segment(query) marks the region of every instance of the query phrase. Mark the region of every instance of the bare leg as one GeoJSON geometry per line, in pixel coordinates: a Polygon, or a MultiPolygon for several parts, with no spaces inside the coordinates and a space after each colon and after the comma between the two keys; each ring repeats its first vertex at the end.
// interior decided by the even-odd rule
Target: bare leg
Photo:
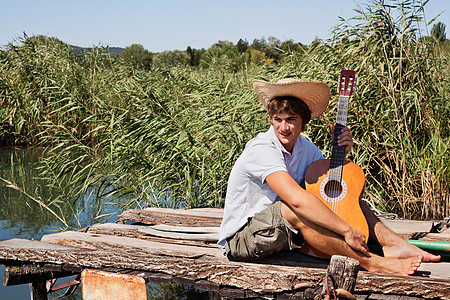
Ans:
{"type": "Polygon", "coordinates": [[[409,275],[413,274],[419,267],[423,257],[419,255],[403,258],[382,257],[374,254],[368,257],[359,252],[354,250],[345,242],[341,236],[327,229],[310,222],[294,213],[288,206],[282,203],[281,208],[281,215],[296,228],[301,231],[307,243],[312,247],[328,255],[341,255],[354,258],[360,262],[360,266],[365,269],[372,272],[378,272],[394,274],[409,275]]]}
{"type": "Polygon", "coordinates": [[[435,262],[440,260],[440,256],[433,255],[409,243],[385,226],[363,201],[360,201],[360,205],[368,223],[370,232],[370,238],[375,242],[381,245],[385,257],[398,258],[405,258],[413,256],[421,255],[424,262],[434,261],[435,262]]]}

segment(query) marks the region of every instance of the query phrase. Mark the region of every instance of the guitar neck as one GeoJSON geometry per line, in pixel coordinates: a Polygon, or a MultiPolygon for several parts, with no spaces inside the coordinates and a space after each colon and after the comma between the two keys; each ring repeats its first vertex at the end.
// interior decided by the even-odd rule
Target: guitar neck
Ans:
{"type": "Polygon", "coordinates": [[[334,135],[330,166],[330,172],[329,174],[330,180],[335,180],[340,182],[342,177],[342,169],[344,158],[344,147],[339,147],[337,141],[338,137],[341,133],[342,129],[347,126],[348,107],[349,103],[349,96],[340,96],[339,99],[334,135]]]}
{"type": "Polygon", "coordinates": [[[349,103],[349,96],[340,96],[339,98],[338,111],[337,110],[336,124],[342,125],[344,128],[347,124],[348,109],[349,103]]]}

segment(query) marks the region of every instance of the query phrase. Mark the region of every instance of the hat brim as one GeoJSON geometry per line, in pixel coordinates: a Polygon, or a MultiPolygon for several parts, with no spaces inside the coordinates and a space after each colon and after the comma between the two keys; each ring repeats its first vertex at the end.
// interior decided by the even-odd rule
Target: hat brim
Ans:
{"type": "Polygon", "coordinates": [[[319,117],[324,112],[328,105],[330,97],[330,90],[328,86],[321,82],[316,82],[293,80],[286,82],[281,82],[273,83],[255,79],[253,82],[253,89],[266,110],[270,101],[276,97],[285,96],[290,96],[298,98],[307,104],[311,112],[311,118],[313,119],[319,117]]]}

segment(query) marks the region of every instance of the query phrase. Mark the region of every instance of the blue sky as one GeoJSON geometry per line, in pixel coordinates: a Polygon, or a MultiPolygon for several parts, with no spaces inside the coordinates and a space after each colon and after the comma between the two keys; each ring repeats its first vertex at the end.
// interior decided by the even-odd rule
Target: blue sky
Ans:
{"type": "MultiPolygon", "coordinates": [[[[281,40],[291,39],[308,45],[314,38],[326,39],[330,37],[330,29],[337,24],[339,16],[350,18],[356,14],[353,10],[360,5],[365,6],[368,0],[286,0],[282,1],[270,0],[224,0],[220,1],[194,0],[125,0],[79,0],[75,1],[57,0],[0,0],[0,45],[4,45],[15,40],[25,32],[29,36],[41,34],[57,38],[69,44],[85,47],[98,46],[125,47],[134,43],[143,45],[148,51],[157,52],[168,50],[184,50],[189,46],[196,48],[208,48],[214,43],[220,40],[226,40],[235,43],[241,38],[251,42],[256,38],[273,36],[281,40]]],[[[450,0],[430,0],[426,6],[425,15],[427,22],[440,13],[444,12],[438,20],[447,25],[447,38],[450,38],[450,0]]]]}

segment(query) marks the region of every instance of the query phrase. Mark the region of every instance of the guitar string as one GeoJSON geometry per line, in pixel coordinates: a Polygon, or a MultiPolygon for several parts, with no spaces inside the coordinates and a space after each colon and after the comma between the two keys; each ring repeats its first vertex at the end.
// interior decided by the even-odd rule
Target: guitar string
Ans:
{"type": "MultiPolygon", "coordinates": [[[[342,169],[344,157],[344,147],[339,147],[337,143],[338,136],[340,135],[341,131],[346,125],[347,121],[348,105],[349,96],[340,96],[338,106],[338,114],[337,112],[335,131],[333,139],[332,159],[331,161],[329,177],[329,186],[331,190],[330,197],[335,198],[339,197],[343,191],[342,184],[342,169]]],[[[331,205],[332,209],[335,213],[339,214],[339,208],[338,201],[332,201],[331,205]]]]}
{"type": "MultiPolygon", "coordinates": [[[[330,165],[328,182],[333,192],[332,193],[333,198],[339,197],[343,191],[342,182],[342,177],[344,158],[344,147],[339,147],[337,144],[337,137],[339,136],[340,132],[346,125],[347,121],[349,98],[356,80],[354,76],[350,76],[346,79],[346,75],[341,73],[338,90],[339,93],[338,110],[336,118],[336,125],[333,139],[332,156],[332,160],[330,161],[330,165]],[[341,95],[346,92],[347,92],[347,95],[341,95]]],[[[333,211],[339,215],[338,208],[339,208],[338,201],[333,201],[331,205],[333,211]]]]}

